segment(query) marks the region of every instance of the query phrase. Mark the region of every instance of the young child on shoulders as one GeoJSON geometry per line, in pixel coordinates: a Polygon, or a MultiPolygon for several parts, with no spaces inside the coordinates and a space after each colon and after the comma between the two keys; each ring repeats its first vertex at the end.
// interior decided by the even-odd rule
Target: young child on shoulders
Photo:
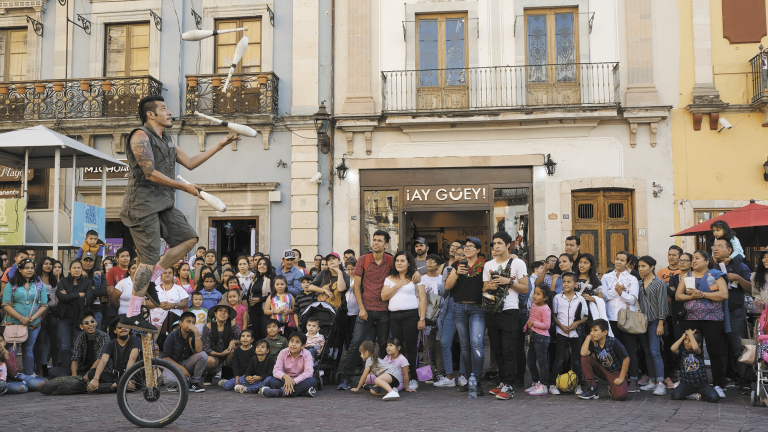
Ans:
{"type": "MultiPolygon", "coordinates": [[[[571,366],[574,373],[579,377],[580,383],[584,382],[581,366],[581,360],[578,354],[582,344],[582,340],[577,331],[578,326],[586,322],[588,315],[588,305],[582,296],[574,291],[576,286],[576,275],[570,272],[566,272],[561,276],[562,284],[562,291],[553,297],[553,316],[556,326],[556,354],[552,370],[554,376],[549,376],[550,384],[549,393],[556,395],[560,393],[555,384],[555,379],[558,372],[562,370],[568,350],[570,350],[571,366]]],[[[574,394],[579,395],[582,391],[581,386],[577,385],[574,394]]]]}
{"type": "Polygon", "coordinates": [[[264,397],[292,397],[304,395],[314,397],[316,393],[317,380],[313,376],[313,360],[309,352],[304,348],[307,340],[305,335],[297,331],[290,336],[288,347],[280,352],[275,362],[273,373],[273,378],[270,382],[269,387],[264,387],[261,392],[264,397]]]}
{"type": "Polygon", "coordinates": [[[256,342],[255,347],[255,354],[251,359],[247,369],[244,375],[244,380],[238,380],[240,384],[234,386],[234,390],[239,393],[258,393],[261,388],[268,386],[273,378],[272,375],[275,364],[275,357],[269,354],[269,344],[265,338],[256,342]]]}
{"type": "Polygon", "coordinates": [[[96,257],[94,267],[96,269],[100,268],[104,256],[105,242],[99,239],[97,231],[93,230],[89,230],[86,234],[84,242],[78,250],[76,258],[81,259],[85,253],[92,252],[96,257]]]}
{"type": "Polygon", "coordinates": [[[188,311],[195,315],[195,325],[199,333],[197,334],[202,334],[203,328],[208,320],[208,310],[202,307],[203,301],[203,294],[198,291],[191,293],[191,303],[192,307],[188,311]]]}
{"type": "Polygon", "coordinates": [[[550,295],[549,287],[542,283],[535,288],[531,297],[532,303],[529,316],[529,320],[525,325],[530,334],[530,339],[527,360],[533,383],[531,387],[524,391],[528,394],[534,396],[548,395],[547,384],[549,380],[548,348],[550,343],[549,329],[551,325],[551,311],[547,303],[550,295]]]}
{"type": "Polygon", "coordinates": [[[727,266],[733,261],[733,269],[740,269],[745,256],[743,248],[735,233],[725,221],[720,220],[712,223],[711,228],[713,236],[717,239],[724,239],[730,241],[733,250],[730,256],[723,261],[727,266]]]}
{"type": "Polygon", "coordinates": [[[247,374],[245,372],[255,354],[255,346],[253,346],[253,332],[249,329],[241,330],[240,339],[240,346],[235,349],[233,354],[231,367],[235,377],[226,381],[223,385],[224,390],[233,390],[237,385],[241,385],[245,383],[247,374]]]}
{"type": "Polygon", "coordinates": [[[307,321],[306,327],[307,329],[307,337],[306,348],[312,355],[314,359],[319,358],[322,352],[325,343],[325,339],[323,335],[319,333],[319,319],[315,317],[310,317],[307,321]]]}
{"type": "Polygon", "coordinates": [[[577,396],[582,399],[599,399],[596,377],[609,381],[610,393],[615,400],[620,401],[626,400],[628,392],[628,387],[626,379],[629,366],[629,356],[623,344],[613,337],[608,335],[609,327],[608,321],[601,319],[593,321],[591,330],[581,347],[582,367],[587,388],[582,394],[577,396]]]}
{"type": "Polygon", "coordinates": [[[375,385],[387,392],[383,398],[384,402],[400,398],[397,388],[403,380],[402,370],[391,363],[385,360],[379,358],[379,346],[370,341],[366,341],[361,344],[359,349],[361,358],[365,363],[365,368],[357,387],[351,390],[355,392],[359,391],[363,386],[369,374],[373,373],[376,377],[374,381],[375,385]]]}
{"type": "Polygon", "coordinates": [[[279,334],[279,327],[280,323],[274,319],[269,319],[267,326],[267,338],[265,339],[268,343],[269,347],[269,354],[274,357],[277,357],[282,350],[288,347],[288,341],[286,338],[279,334]]]}
{"type": "Polygon", "coordinates": [[[238,325],[242,329],[247,328],[249,322],[248,307],[241,305],[241,292],[239,288],[239,282],[236,277],[231,277],[238,283],[238,287],[230,288],[227,294],[227,304],[234,309],[237,314],[235,319],[238,325]]]}
{"type": "Polygon", "coordinates": [[[688,329],[681,338],[672,345],[671,350],[675,355],[679,354],[680,362],[680,381],[677,387],[671,392],[671,400],[693,399],[716,403],[721,399],[715,389],[709,384],[703,356],[701,350],[702,336],[696,331],[688,329]]]}

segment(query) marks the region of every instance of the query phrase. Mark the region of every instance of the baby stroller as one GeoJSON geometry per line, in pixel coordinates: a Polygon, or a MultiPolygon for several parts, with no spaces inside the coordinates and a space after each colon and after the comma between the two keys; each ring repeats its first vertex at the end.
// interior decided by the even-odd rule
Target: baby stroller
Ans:
{"type": "Polygon", "coordinates": [[[338,351],[337,347],[330,345],[336,341],[335,336],[338,330],[337,323],[337,315],[335,310],[331,304],[317,301],[311,304],[304,310],[299,319],[301,327],[305,327],[309,318],[314,317],[319,320],[319,332],[325,339],[325,343],[319,359],[315,359],[313,376],[318,381],[318,390],[322,390],[323,386],[323,375],[330,381],[336,366],[335,356],[338,351]]]}
{"type": "Polygon", "coordinates": [[[768,405],[768,311],[768,304],[755,324],[755,328],[754,337],[757,341],[757,345],[753,367],[756,374],[756,390],[751,391],[751,401],[753,406],[758,406],[762,404],[768,405]]]}

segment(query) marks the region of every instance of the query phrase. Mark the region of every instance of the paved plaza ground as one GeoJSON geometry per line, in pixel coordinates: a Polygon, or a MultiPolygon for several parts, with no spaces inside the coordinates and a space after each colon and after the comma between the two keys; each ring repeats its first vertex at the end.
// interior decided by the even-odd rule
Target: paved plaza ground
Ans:
{"type": "MultiPolygon", "coordinates": [[[[611,401],[606,390],[602,390],[600,400],[581,400],[572,395],[532,397],[517,389],[513,400],[503,401],[486,396],[471,400],[454,388],[439,389],[422,384],[416,393],[403,393],[399,401],[386,402],[369,394],[337,391],[334,386],[328,386],[315,397],[268,399],[258,395],[245,395],[225,391],[218,387],[206,387],[207,392],[190,394],[187,408],[179,420],[163,429],[167,431],[193,430],[198,431],[240,431],[303,430],[336,431],[366,430],[377,431],[494,431],[498,430],[543,431],[704,431],[768,431],[768,408],[751,406],[749,397],[739,395],[736,389],[728,389],[726,400],[718,404],[710,404],[698,401],[673,401],[667,396],[655,396],[648,392],[631,394],[626,402],[611,401]]],[[[0,397],[0,410],[3,414],[1,431],[118,431],[135,429],[120,413],[115,395],[44,396],[36,393],[0,397]]]]}

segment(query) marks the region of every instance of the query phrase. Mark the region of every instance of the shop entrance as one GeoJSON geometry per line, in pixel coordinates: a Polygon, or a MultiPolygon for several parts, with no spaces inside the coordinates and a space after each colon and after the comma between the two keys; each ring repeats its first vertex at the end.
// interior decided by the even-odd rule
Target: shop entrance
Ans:
{"type": "Polygon", "coordinates": [[[489,258],[489,228],[490,224],[488,210],[459,210],[455,211],[404,211],[405,221],[404,231],[405,235],[405,248],[414,255],[414,239],[422,237],[427,241],[429,248],[428,253],[440,255],[443,261],[447,260],[450,244],[457,239],[462,241],[466,238],[471,236],[479,238],[483,244],[483,248],[479,251],[489,258]]]}

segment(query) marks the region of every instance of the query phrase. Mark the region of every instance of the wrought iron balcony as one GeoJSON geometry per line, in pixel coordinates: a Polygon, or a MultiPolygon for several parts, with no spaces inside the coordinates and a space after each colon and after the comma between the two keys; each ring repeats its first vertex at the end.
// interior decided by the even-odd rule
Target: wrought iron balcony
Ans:
{"type": "Polygon", "coordinates": [[[255,115],[254,114],[278,115],[278,76],[271,72],[260,72],[256,73],[249,73],[233,74],[227,89],[222,88],[226,78],[226,74],[207,75],[187,75],[187,92],[185,116],[193,116],[195,111],[211,115],[220,116],[255,115]]]}
{"type": "Polygon", "coordinates": [[[0,83],[0,120],[15,120],[82,119],[112,117],[138,117],[138,103],[141,98],[148,95],[161,95],[162,83],[151,76],[135,76],[133,77],[121,77],[11,82],[0,83]]]}
{"type": "Polygon", "coordinates": [[[759,108],[768,105],[768,87],[767,83],[768,79],[768,69],[763,69],[762,62],[766,61],[766,68],[768,68],[768,53],[766,53],[766,60],[761,59],[763,54],[759,53],[750,60],[751,76],[751,93],[750,102],[754,108],[759,108]]]}
{"type": "Polygon", "coordinates": [[[400,71],[382,71],[383,84],[382,91],[384,112],[455,111],[493,110],[550,106],[620,105],[619,63],[575,63],[571,64],[556,64],[400,71]]]}

